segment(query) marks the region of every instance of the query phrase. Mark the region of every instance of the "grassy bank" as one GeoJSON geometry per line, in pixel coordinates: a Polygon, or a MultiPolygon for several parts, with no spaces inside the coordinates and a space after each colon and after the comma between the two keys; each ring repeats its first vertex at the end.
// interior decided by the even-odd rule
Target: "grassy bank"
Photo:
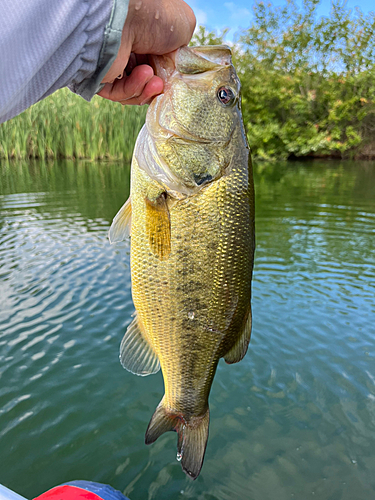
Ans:
{"type": "Polygon", "coordinates": [[[96,97],[89,103],[66,89],[62,89],[46,99],[33,106],[20,115],[5,123],[0,125],[0,158],[67,158],[112,159],[127,160],[131,159],[135,140],[144,122],[146,111],[145,107],[127,107],[96,97]]]}
{"type": "MultiPolygon", "coordinates": [[[[278,7],[258,1],[254,3],[252,21],[249,28],[238,34],[233,50],[233,59],[242,83],[243,118],[254,158],[269,160],[306,157],[375,158],[375,13],[364,15],[359,9],[349,10],[341,0],[334,0],[330,17],[317,17],[318,0],[305,0],[300,9],[290,0],[285,0],[284,6],[278,7]]],[[[90,104],[66,90],[62,90],[10,121],[0,126],[0,158],[57,158],[130,159],[136,138],[144,120],[146,108],[126,107],[96,97],[90,104]]],[[[225,33],[217,34],[200,27],[193,39],[193,44],[225,44],[225,33]]]]}

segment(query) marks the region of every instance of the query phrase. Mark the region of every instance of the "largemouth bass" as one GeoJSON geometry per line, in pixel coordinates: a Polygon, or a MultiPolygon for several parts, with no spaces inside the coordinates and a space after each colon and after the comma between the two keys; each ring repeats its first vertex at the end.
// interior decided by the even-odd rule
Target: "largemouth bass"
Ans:
{"type": "Polygon", "coordinates": [[[170,56],[158,56],[154,58],[156,73],[165,79],[165,92],[154,99],[148,109],[146,122],[137,139],[131,169],[131,196],[114,219],[109,234],[110,242],[123,240],[131,231],[131,264],[132,292],[136,315],[126,332],[120,347],[120,359],[126,369],[138,375],[154,374],[161,368],[164,380],[165,394],[152,417],[146,432],[145,443],[150,444],[166,431],[178,432],[177,456],[185,472],[194,479],[200,474],[208,438],[209,416],[208,397],[219,359],[223,357],[227,363],[236,363],[244,357],[250,340],[251,326],[251,285],[254,251],[254,193],[250,155],[242,120],[240,101],[240,84],[231,60],[231,50],[225,46],[204,46],[191,48],[185,47],[170,56]]]}

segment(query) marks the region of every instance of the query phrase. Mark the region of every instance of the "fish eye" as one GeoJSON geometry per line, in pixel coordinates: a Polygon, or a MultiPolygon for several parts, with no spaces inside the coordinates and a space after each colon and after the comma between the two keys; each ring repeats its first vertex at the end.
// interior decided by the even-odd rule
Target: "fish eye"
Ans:
{"type": "Polygon", "coordinates": [[[220,87],[217,92],[217,97],[218,99],[223,105],[228,106],[234,103],[236,99],[236,97],[234,93],[231,88],[227,87],[220,87]]]}

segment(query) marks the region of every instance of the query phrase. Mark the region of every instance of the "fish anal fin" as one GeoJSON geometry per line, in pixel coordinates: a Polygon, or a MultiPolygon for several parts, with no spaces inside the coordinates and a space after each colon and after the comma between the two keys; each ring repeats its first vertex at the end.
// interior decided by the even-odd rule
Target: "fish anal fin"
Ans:
{"type": "Polygon", "coordinates": [[[109,231],[108,237],[111,244],[117,242],[123,241],[130,236],[131,228],[131,216],[132,212],[131,205],[131,201],[130,196],[128,199],[118,212],[113,220],[112,224],[109,231]]]}
{"type": "Polygon", "coordinates": [[[247,351],[250,340],[252,323],[252,319],[251,308],[249,308],[245,323],[242,329],[241,334],[236,342],[232,348],[225,354],[224,358],[226,363],[231,364],[236,363],[242,360],[245,355],[247,351]]]}
{"type": "Polygon", "coordinates": [[[145,443],[150,444],[154,442],[159,436],[168,431],[174,431],[178,433],[177,458],[181,463],[182,468],[187,475],[194,479],[198,478],[203,462],[208,438],[209,420],[209,408],[203,416],[190,417],[188,422],[185,420],[184,416],[168,409],[164,404],[164,398],[157,408],[150,422],[146,432],[145,443]]]}
{"type": "Polygon", "coordinates": [[[137,375],[142,376],[153,374],[158,372],[160,368],[160,364],[158,358],[150,344],[143,333],[139,321],[136,315],[134,319],[128,327],[120,345],[120,360],[123,367],[130,372],[137,375]]]}
{"type": "Polygon", "coordinates": [[[171,238],[170,219],[166,196],[163,192],[155,201],[151,201],[149,198],[145,197],[146,207],[146,232],[148,237],[150,248],[153,254],[161,260],[164,260],[168,258],[171,250],[171,238]]]}

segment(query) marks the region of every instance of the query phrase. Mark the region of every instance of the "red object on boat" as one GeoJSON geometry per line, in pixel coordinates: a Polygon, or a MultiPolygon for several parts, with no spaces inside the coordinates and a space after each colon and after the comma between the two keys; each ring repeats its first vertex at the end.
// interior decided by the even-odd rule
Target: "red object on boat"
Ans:
{"type": "Polygon", "coordinates": [[[111,486],[88,481],[74,481],[53,488],[33,499],[36,500],[130,500],[120,492],[112,488],[111,486]]]}
{"type": "Polygon", "coordinates": [[[58,486],[51,489],[37,497],[33,500],[89,500],[99,500],[101,497],[94,493],[90,491],[85,490],[75,486],[65,485],[61,485],[63,486],[58,486]]]}

